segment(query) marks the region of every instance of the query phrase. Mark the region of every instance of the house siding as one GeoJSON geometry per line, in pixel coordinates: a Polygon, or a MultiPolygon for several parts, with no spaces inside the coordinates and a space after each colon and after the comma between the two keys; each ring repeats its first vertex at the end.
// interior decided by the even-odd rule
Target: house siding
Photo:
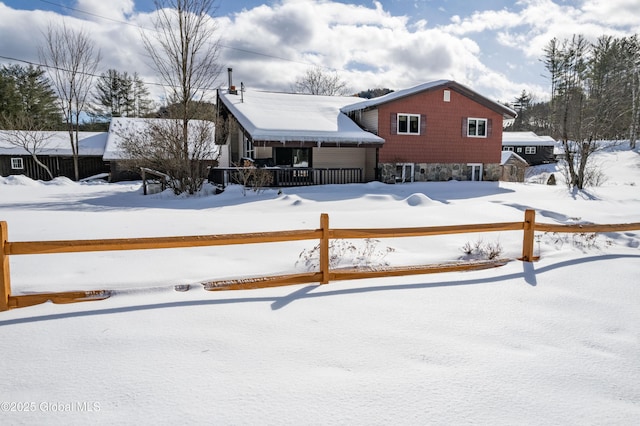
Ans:
{"type": "Polygon", "coordinates": [[[378,135],[385,139],[385,144],[380,150],[379,163],[440,163],[444,164],[489,163],[499,163],[502,149],[502,115],[447,87],[443,87],[435,90],[418,93],[378,107],[378,135]],[[426,116],[426,128],[423,135],[404,135],[392,134],[392,115],[399,113],[418,114],[426,116]],[[489,119],[492,124],[490,134],[485,138],[463,137],[463,120],[469,117],[489,119]],[[444,90],[450,90],[450,102],[443,102],[444,90]]]}
{"type": "Polygon", "coordinates": [[[547,164],[556,162],[556,160],[553,152],[555,147],[551,146],[543,146],[532,144],[524,146],[522,145],[514,145],[504,144],[502,149],[505,150],[508,148],[526,160],[529,165],[534,165],[547,164]],[[536,154],[526,154],[526,147],[536,147],[536,154]]]}
{"type": "Polygon", "coordinates": [[[378,125],[378,109],[364,111],[362,115],[360,124],[364,129],[373,133],[377,135],[378,125]]]}
{"type": "MultiPolygon", "coordinates": [[[[45,170],[35,162],[31,156],[15,155],[2,155],[0,158],[0,176],[19,175],[24,175],[32,179],[46,181],[51,179],[45,170]],[[11,169],[11,158],[23,158],[24,169],[11,169]]],[[[72,157],[66,157],[39,155],[37,158],[49,168],[54,177],[66,177],[70,179],[75,179],[75,175],[72,157]]],[[[80,179],[92,176],[97,174],[110,172],[109,165],[103,161],[102,156],[80,156],[78,162],[80,179]]]]}
{"type": "MultiPolygon", "coordinates": [[[[472,180],[472,168],[469,164],[478,164],[476,163],[383,163],[380,166],[380,181],[387,183],[394,183],[398,182],[397,169],[398,164],[413,164],[413,169],[414,173],[411,177],[407,177],[406,181],[422,182],[427,181],[447,181],[451,180],[464,181],[468,181],[472,180]]],[[[498,181],[503,173],[499,163],[484,163],[482,170],[482,180],[489,181],[498,181]]]]}
{"type": "Polygon", "coordinates": [[[312,152],[313,164],[313,168],[362,168],[364,181],[372,181],[376,179],[375,148],[343,148],[322,147],[318,148],[313,148],[312,152]]]}

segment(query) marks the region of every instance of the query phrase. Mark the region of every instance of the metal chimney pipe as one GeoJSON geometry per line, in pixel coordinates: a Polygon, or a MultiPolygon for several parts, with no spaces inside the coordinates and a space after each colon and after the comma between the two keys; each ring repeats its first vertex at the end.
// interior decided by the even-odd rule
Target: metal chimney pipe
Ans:
{"type": "Polygon", "coordinates": [[[233,70],[230,66],[228,69],[228,86],[230,91],[232,87],[233,86],[232,81],[232,74],[233,70]]]}

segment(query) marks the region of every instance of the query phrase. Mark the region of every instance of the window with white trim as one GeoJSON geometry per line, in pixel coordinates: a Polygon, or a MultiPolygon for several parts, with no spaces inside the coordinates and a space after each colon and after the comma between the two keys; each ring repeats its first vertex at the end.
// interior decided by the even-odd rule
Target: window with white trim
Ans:
{"type": "Polygon", "coordinates": [[[525,154],[536,154],[536,147],[532,147],[529,146],[525,147],[525,154]]]}
{"type": "Polygon", "coordinates": [[[21,158],[11,158],[11,168],[14,170],[20,170],[24,169],[23,159],[21,158]]]}
{"type": "Polygon", "coordinates": [[[420,114],[397,114],[397,134],[405,134],[420,135],[420,114]]]}
{"type": "Polygon", "coordinates": [[[468,118],[467,123],[467,136],[472,137],[480,137],[487,138],[487,119],[477,118],[468,118]]]}
{"type": "Polygon", "coordinates": [[[509,151],[513,152],[514,151],[514,147],[512,146],[506,146],[502,148],[502,151],[509,151]]]}

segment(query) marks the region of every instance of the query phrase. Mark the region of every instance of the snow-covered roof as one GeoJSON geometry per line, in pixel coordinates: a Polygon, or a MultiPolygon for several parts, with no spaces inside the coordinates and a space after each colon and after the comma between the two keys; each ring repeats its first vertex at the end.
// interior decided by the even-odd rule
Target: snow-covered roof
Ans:
{"type": "Polygon", "coordinates": [[[502,145],[519,146],[555,146],[556,144],[555,140],[549,136],[540,136],[532,132],[503,132],[502,145]]]}
{"type": "MultiPolygon", "coordinates": [[[[114,117],[111,121],[103,159],[107,161],[127,159],[127,158],[121,147],[123,136],[136,133],[140,134],[145,132],[150,123],[168,121],[168,119],[128,118],[129,117],[114,117]]],[[[189,123],[190,126],[196,126],[201,121],[192,119],[189,123]]],[[[211,133],[212,143],[214,136],[214,131],[213,123],[211,123],[212,135],[211,133]]],[[[216,144],[213,148],[219,148],[216,144]]]]}
{"type": "Polygon", "coordinates": [[[513,110],[497,102],[491,100],[483,96],[469,88],[461,84],[451,80],[438,80],[421,84],[411,88],[395,91],[382,96],[358,102],[345,106],[340,110],[345,113],[377,107],[382,104],[386,103],[422,92],[442,87],[445,87],[458,92],[491,109],[501,113],[504,117],[513,118],[518,114],[513,110]]]}
{"type": "MultiPolygon", "coordinates": [[[[42,143],[42,148],[38,150],[38,155],[57,156],[73,156],[70,142],[69,133],[65,131],[53,131],[51,132],[39,132],[45,138],[42,143]]],[[[104,152],[107,139],[107,132],[79,132],[79,156],[101,156],[104,152]]],[[[9,140],[14,139],[9,135],[14,132],[27,132],[25,131],[12,131],[0,130],[0,155],[14,155],[19,156],[30,155],[28,151],[19,146],[12,145],[9,140]]]]}
{"type": "Polygon", "coordinates": [[[281,142],[304,142],[340,144],[384,144],[383,139],[362,129],[339,110],[354,101],[355,97],[313,95],[281,93],[247,90],[243,93],[231,94],[225,91],[220,93],[220,99],[254,141],[281,142]]]}
{"type": "Polygon", "coordinates": [[[502,151],[501,156],[501,160],[500,165],[502,165],[506,164],[509,159],[513,157],[514,158],[528,165],[527,161],[513,151],[502,151]]]}

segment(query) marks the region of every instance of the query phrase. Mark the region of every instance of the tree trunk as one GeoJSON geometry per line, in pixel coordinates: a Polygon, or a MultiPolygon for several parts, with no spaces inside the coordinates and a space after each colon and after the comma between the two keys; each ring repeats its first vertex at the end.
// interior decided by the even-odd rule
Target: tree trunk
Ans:
{"type": "Polygon", "coordinates": [[[37,165],[41,167],[46,171],[50,178],[51,179],[55,178],[54,177],[52,173],[48,167],[38,159],[37,155],[36,155],[33,153],[31,154],[34,161],[37,165]]]}

